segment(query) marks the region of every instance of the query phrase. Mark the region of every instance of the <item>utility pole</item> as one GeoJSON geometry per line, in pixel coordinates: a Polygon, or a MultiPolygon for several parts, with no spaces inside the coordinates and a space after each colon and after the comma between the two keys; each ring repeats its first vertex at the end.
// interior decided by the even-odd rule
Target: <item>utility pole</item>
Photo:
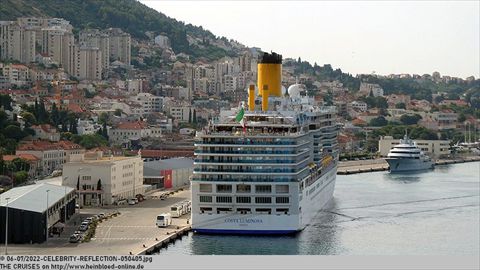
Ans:
{"type": "Polygon", "coordinates": [[[49,191],[51,190],[46,190],[46,245],[48,242],[48,235],[49,237],[48,233],[49,229],[48,231],[48,226],[49,210],[48,212],[49,208],[48,206],[49,196],[49,191]]]}
{"type": "Polygon", "coordinates": [[[5,255],[8,255],[8,207],[9,199],[11,198],[5,198],[6,202],[6,217],[5,234],[5,255]]]}

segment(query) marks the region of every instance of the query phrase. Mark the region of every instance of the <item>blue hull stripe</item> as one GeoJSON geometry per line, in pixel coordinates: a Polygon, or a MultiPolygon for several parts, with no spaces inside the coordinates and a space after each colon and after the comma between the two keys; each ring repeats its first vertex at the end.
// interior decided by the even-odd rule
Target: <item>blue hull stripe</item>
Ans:
{"type": "Polygon", "coordinates": [[[219,229],[193,229],[192,228],[193,232],[199,233],[212,234],[242,234],[259,235],[263,234],[264,235],[285,234],[294,234],[298,232],[297,230],[239,230],[219,229]]]}

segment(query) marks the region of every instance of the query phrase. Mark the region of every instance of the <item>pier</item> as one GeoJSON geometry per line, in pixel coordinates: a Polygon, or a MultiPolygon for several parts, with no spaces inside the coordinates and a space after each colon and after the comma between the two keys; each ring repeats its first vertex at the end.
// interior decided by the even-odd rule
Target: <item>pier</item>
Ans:
{"type": "MultiPolygon", "coordinates": [[[[337,175],[344,175],[362,173],[380,171],[385,171],[389,170],[389,166],[387,162],[383,159],[377,159],[373,160],[369,160],[347,161],[340,161],[337,170],[337,175]]],[[[480,161],[480,156],[471,156],[467,157],[459,157],[452,159],[439,159],[435,161],[435,165],[443,165],[459,163],[480,161]]]]}

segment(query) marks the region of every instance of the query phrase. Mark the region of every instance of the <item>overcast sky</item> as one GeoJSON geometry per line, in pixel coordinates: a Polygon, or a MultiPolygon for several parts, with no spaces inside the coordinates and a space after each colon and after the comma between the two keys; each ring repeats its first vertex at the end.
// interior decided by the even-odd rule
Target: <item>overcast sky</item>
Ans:
{"type": "Polygon", "coordinates": [[[478,78],[480,74],[480,1],[411,1],[407,2],[385,1],[244,1],[203,1],[141,0],[142,3],[178,20],[201,26],[216,35],[236,40],[250,47],[259,47],[265,51],[274,51],[286,57],[298,58],[322,65],[327,63],[346,72],[355,74],[362,73],[390,74],[397,73],[423,74],[438,71],[443,75],[457,76],[463,78],[473,75],[478,78]]]}

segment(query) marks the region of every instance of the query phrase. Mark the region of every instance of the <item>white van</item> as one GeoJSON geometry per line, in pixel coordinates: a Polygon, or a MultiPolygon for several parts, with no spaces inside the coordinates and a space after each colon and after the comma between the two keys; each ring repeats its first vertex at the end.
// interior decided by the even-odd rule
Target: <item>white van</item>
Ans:
{"type": "Polygon", "coordinates": [[[172,224],[172,219],[171,214],[167,213],[163,213],[159,215],[158,214],[156,221],[156,226],[159,227],[167,227],[172,224]]]}
{"type": "Polygon", "coordinates": [[[171,206],[170,213],[172,217],[180,217],[182,214],[182,206],[181,204],[178,204],[171,206]]]}

